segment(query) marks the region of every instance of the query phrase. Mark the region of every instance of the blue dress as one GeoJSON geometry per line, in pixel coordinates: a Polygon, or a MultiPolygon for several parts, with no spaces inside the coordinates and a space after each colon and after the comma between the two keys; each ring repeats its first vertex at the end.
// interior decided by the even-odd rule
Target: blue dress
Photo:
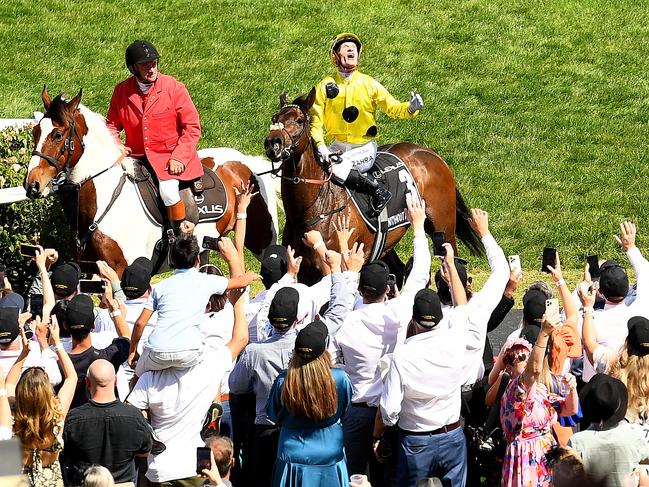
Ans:
{"type": "Polygon", "coordinates": [[[281,403],[281,390],[287,372],[282,372],[274,382],[267,405],[267,413],[270,420],[281,427],[276,463],[274,467],[272,485],[278,487],[326,487],[349,486],[349,480],[343,446],[343,434],[340,419],[351,404],[352,390],[348,376],[342,369],[331,369],[337,389],[338,401],[338,408],[335,415],[320,421],[316,421],[293,416],[281,403]]]}

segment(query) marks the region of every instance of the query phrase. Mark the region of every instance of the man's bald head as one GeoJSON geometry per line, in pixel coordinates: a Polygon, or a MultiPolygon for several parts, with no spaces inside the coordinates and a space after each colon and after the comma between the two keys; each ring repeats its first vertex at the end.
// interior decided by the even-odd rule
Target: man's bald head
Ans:
{"type": "Polygon", "coordinates": [[[113,388],[115,383],[115,378],[116,376],[114,367],[108,360],[103,359],[96,360],[89,366],[87,374],[88,384],[90,388],[104,388],[108,387],[113,388]]]}

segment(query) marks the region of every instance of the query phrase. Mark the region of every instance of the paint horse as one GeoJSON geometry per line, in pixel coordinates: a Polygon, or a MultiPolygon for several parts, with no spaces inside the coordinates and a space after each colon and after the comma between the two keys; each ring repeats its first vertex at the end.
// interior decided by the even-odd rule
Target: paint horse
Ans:
{"type": "MultiPolygon", "coordinates": [[[[121,275],[124,267],[140,256],[152,257],[156,244],[163,239],[163,227],[146,211],[136,188],[135,175],[135,160],[121,157],[121,149],[106,126],[104,118],[81,104],[82,91],[70,101],[66,100],[60,95],[51,99],[45,87],[41,95],[46,112],[33,130],[35,148],[29,163],[25,186],[28,198],[46,197],[63,183],[73,186],[78,192],[76,223],[77,242],[74,250],[78,260],[104,260],[121,275]]],[[[249,205],[245,245],[258,258],[267,246],[275,243],[278,231],[276,195],[270,176],[255,177],[253,171],[262,169],[263,158],[248,157],[232,148],[204,149],[200,154],[205,170],[212,169],[222,182],[227,194],[227,210],[216,223],[198,223],[194,231],[200,245],[204,236],[216,237],[232,230],[236,221],[236,189],[252,181],[259,191],[249,205]]]]}

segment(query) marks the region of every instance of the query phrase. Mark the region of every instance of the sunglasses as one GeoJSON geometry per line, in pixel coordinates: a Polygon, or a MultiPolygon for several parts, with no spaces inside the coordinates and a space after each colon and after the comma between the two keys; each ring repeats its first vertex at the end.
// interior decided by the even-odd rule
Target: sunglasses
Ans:
{"type": "Polygon", "coordinates": [[[526,361],[528,356],[527,355],[526,353],[521,353],[515,356],[514,355],[514,360],[518,359],[521,363],[522,362],[526,361]]]}

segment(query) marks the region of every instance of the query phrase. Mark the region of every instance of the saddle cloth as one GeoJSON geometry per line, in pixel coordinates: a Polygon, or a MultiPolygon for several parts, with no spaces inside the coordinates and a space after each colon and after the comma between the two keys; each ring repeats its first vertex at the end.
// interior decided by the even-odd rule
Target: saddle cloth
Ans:
{"type": "MultiPolygon", "coordinates": [[[[419,191],[409,170],[403,161],[395,155],[389,152],[379,151],[371,168],[366,174],[388,189],[393,194],[386,208],[387,212],[387,231],[410,224],[406,215],[406,194],[410,193],[419,197],[419,191]]],[[[371,231],[377,233],[379,215],[371,209],[371,196],[345,188],[363,219],[371,231]]]]}
{"type": "MultiPolygon", "coordinates": [[[[226,191],[223,183],[213,171],[204,166],[203,189],[202,194],[192,194],[198,210],[199,222],[210,222],[219,220],[228,209],[228,200],[226,191]]],[[[157,179],[145,164],[135,163],[135,179],[138,196],[146,212],[151,220],[162,226],[166,219],[166,211],[159,194],[157,179]]],[[[191,182],[187,183],[181,182],[180,190],[188,188],[191,182]]]]}

